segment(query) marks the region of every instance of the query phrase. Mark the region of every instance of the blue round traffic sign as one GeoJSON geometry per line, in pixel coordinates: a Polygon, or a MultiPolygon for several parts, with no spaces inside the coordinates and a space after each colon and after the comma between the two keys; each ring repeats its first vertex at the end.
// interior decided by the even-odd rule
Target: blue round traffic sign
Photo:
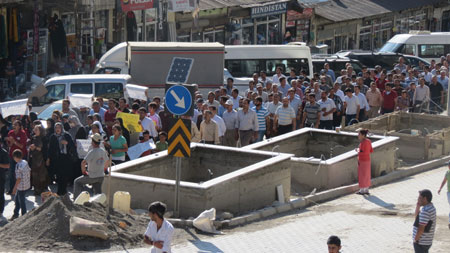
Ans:
{"type": "Polygon", "coordinates": [[[185,87],[181,85],[174,85],[168,89],[165,95],[165,104],[167,108],[172,114],[180,116],[186,114],[190,109],[192,105],[193,101],[190,91],[185,87]]]}

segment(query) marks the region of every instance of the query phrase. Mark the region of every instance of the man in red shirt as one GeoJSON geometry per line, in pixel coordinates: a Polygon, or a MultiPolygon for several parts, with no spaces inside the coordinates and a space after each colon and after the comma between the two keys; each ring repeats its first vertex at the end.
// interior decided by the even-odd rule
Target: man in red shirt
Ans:
{"type": "Polygon", "coordinates": [[[385,89],[386,83],[387,85],[388,80],[386,80],[386,76],[384,72],[380,73],[380,77],[378,79],[377,78],[375,82],[377,86],[377,88],[381,91],[379,92],[383,92],[385,89]]]}
{"type": "Polygon", "coordinates": [[[24,157],[26,157],[27,153],[27,136],[25,132],[22,128],[22,124],[21,121],[17,120],[13,122],[13,129],[9,131],[8,135],[6,139],[9,149],[10,163],[9,178],[10,184],[8,194],[11,194],[16,181],[15,175],[15,171],[16,163],[12,157],[12,154],[14,150],[19,149],[21,150],[24,157]]]}
{"type": "Polygon", "coordinates": [[[385,87],[385,91],[383,91],[382,96],[382,111],[381,109],[382,114],[389,113],[393,112],[396,107],[397,99],[396,99],[398,95],[397,94],[392,88],[393,84],[391,83],[387,83],[385,87]]]}
{"type": "Polygon", "coordinates": [[[111,136],[112,134],[112,127],[114,124],[116,117],[117,112],[119,112],[120,111],[116,109],[116,105],[117,103],[114,99],[110,99],[108,102],[108,106],[109,108],[110,109],[106,110],[104,117],[105,123],[107,127],[107,132],[108,136],[111,136]]]}

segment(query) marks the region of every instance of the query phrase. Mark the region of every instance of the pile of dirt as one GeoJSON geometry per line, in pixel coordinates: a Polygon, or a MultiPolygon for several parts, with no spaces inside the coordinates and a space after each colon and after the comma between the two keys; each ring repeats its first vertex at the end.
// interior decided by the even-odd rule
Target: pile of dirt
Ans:
{"type": "Polygon", "coordinates": [[[110,212],[109,219],[105,218],[107,209],[102,205],[97,203],[86,203],[82,205],[73,204],[71,200],[67,197],[51,197],[40,206],[17,219],[0,229],[0,248],[11,250],[23,250],[64,251],[80,250],[125,249],[142,245],[143,235],[149,221],[148,217],[144,215],[139,216],[120,213],[113,210],[110,212]],[[71,236],[69,230],[70,225],[69,220],[73,216],[96,222],[105,223],[108,229],[109,240],[104,240],[88,237],[81,237],[71,236]],[[126,223],[126,227],[122,229],[119,225],[119,221],[126,223]]]}

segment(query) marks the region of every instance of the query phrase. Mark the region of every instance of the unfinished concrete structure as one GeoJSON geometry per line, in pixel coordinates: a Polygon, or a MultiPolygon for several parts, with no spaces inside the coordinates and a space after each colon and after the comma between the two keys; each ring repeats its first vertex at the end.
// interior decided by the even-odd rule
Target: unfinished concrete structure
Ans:
{"type": "MultiPolygon", "coordinates": [[[[359,141],[356,133],[344,132],[339,132],[308,128],[304,128],[299,130],[244,147],[248,150],[277,151],[283,153],[289,153],[294,155],[290,160],[292,190],[299,194],[308,192],[315,188],[319,190],[328,189],[356,182],[358,177],[357,172],[357,153],[355,150],[359,145],[359,141]]],[[[395,170],[395,141],[399,138],[374,135],[369,137],[375,152],[371,155],[372,177],[376,177],[395,170]]]]}
{"type": "Polygon", "coordinates": [[[355,131],[359,128],[367,128],[371,132],[382,135],[395,136],[401,138],[397,143],[398,149],[398,157],[404,160],[409,161],[427,160],[450,154],[450,117],[439,115],[422,114],[399,112],[387,114],[353,125],[346,127],[345,130],[351,131],[355,131]]]}
{"type": "MultiPolygon", "coordinates": [[[[220,146],[191,143],[191,157],[182,159],[181,167],[180,200],[180,217],[195,217],[203,211],[213,207],[218,211],[227,211],[236,214],[243,213],[268,206],[278,199],[277,186],[282,185],[284,198],[280,201],[289,201],[291,180],[289,159],[293,155],[239,149],[220,146]]],[[[173,210],[174,204],[175,182],[175,159],[165,151],[118,165],[112,172],[111,183],[111,192],[126,191],[131,194],[131,208],[146,209],[149,203],[156,201],[161,201],[167,204],[169,209],[173,210]]],[[[105,191],[109,185],[106,179],[103,185],[105,191]]]]}

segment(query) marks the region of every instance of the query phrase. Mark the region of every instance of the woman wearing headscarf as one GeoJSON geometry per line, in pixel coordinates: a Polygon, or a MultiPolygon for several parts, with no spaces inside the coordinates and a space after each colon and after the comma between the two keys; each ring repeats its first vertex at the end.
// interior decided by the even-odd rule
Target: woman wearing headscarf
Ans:
{"type": "Polygon", "coordinates": [[[91,126],[91,131],[89,132],[89,136],[91,136],[97,133],[101,135],[103,140],[106,141],[107,141],[107,136],[105,132],[103,130],[102,124],[98,121],[94,121],[92,125],[91,126]]]}
{"type": "MultiPolygon", "coordinates": [[[[75,146],[77,146],[77,140],[83,140],[87,139],[87,133],[85,129],[82,125],[77,116],[71,115],[69,118],[68,123],[70,124],[70,128],[69,133],[73,139],[74,141],[75,146]]],[[[80,168],[82,160],[79,157],[77,152],[77,160],[72,164],[74,164],[72,174],[70,179],[69,182],[74,182],[75,179],[82,175],[80,168]]]]}
{"type": "Polygon", "coordinates": [[[47,123],[46,132],[47,140],[49,140],[51,135],[54,134],[54,130],[55,122],[52,118],[48,118],[50,119],[47,119],[47,123]]]}
{"type": "Polygon", "coordinates": [[[79,139],[85,139],[87,138],[87,134],[84,128],[79,120],[76,116],[73,115],[69,117],[68,121],[70,126],[69,133],[74,140],[79,139]]]}
{"type": "Polygon", "coordinates": [[[34,133],[29,150],[30,158],[31,159],[30,163],[31,167],[32,185],[34,188],[34,194],[39,195],[46,190],[49,183],[48,171],[45,165],[45,162],[47,158],[47,145],[48,145],[45,133],[45,129],[40,125],[36,125],[33,130],[34,133]]]}
{"type": "Polygon", "coordinates": [[[115,124],[117,124],[121,126],[122,132],[122,136],[126,139],[128,147],[130,146],[130,134],[128,130],[124,125],[123,123],[123,119],[121,118],[116,118],[115,120],[115,124]]]}
{"type": "Polygon", "coordinates": [[[73,141],[70,135],[64,131],[63,124],[59,122],[55,124],[54,130],[55,130],[54,134],[50,137],[47,163],[56,173],[56,179],[58,186],[57,194],[61,196],[67,194],[67,185],[68,181],[71,176],[74,159],[74,153],[76,157],[76,149],[73,141]]]}

